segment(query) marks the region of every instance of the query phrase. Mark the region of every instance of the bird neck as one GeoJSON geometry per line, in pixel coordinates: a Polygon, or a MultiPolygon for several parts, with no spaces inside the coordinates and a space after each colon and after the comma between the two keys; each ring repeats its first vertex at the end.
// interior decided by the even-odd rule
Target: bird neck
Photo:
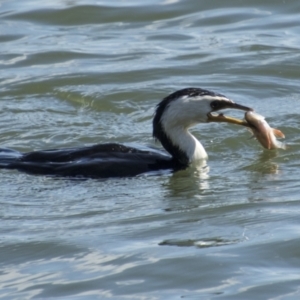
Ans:
{"type": "Polygon", "coordinates": [[[175,126],[169,127],[165,125],[160,129],[160,134],[156,136],[164,147],[173,157],[177,161],[182,164],[187,165],[194,162],[198,160],[203,160],[207,158],[207,154],[204,148],[200,142],[187,130],[189,129],[179,125],[175,126]]]}

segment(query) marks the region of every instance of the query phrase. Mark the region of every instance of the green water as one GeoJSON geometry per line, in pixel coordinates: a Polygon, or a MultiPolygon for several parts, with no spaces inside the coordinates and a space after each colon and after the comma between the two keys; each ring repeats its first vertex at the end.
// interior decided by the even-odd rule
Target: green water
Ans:
{"type": "Polygon", "coordinates": [[[74,181],[27,175],[9,170],[0,170],[0,299],[9,299],[229,299],[299,299],[300,295],[300,147],[299,143],[300,121],[300,1],[202,1],[182,0],[112,1],[83,0],[71,1],[7,0],[0,3],[0,146],[22,151],[88,145],[104,142],[122,142],[130,145],[157,146],[152,138],[151,121],[155,106],[162,98],[175,90],[191,86],[206,88],[223,94],[241,104],[249,106],[266,116],[268,122],[285,133],[288,149],[284,151],[264,151],[245,129],[232,125],[211,124],[195,126],[193,133],[204,145],[209,155],[208,172],[202,172],[192,169],[176,173],[123,179],[74,181]]]}

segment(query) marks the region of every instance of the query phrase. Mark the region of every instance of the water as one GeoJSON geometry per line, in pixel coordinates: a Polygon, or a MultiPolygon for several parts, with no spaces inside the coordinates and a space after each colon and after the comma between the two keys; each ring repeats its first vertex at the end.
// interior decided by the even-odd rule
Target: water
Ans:
{"type": "Polygon", "coordinates": [[[181,0],[114,1],[80,0],[76,1],[2,0],[0,4],[0,146],[21,151],[87,145],[104,142],[122,142],[130,145],[155,146],[151,133],[151,120],[155,105],[165,96],[178,89],[191,86],[205,88],[220,92],[266,116],[269,123],[285,133],[288,149],[284,151],[264,151],[245,129],[232,125],[209,124],[196,126],[192,131],[203,143],[209,155],[209,172],[200,172],[192,168],[178,173],[122,179],[74,181],[27,175],[15,171],[1,170],[0,221],[0,299],[41,299],[45,298],[80,299],[298,299],[300,295],[300,224],[299,220],[300,208],[299,82],[300,76],[300,1],[203,1],[181,0]]]}

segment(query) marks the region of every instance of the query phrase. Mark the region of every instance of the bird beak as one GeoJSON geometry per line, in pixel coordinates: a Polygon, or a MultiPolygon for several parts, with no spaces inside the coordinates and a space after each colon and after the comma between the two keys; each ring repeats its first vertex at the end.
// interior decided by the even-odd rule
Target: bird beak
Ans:
{"type": "MultiPolygon", "coordinates": [[[[222,113],[218,114],[218,113],[209,112],[207,116],[208,118],[208,122],[224,122],[239,125],[243,126],[250,127],[250,126],[247,121],[243,120],[228,116],[226,116],[222,113]]],[[[225,104],[227,105],[221,108],[224,109],[237,109],[245,111],[253,111],[253,109],[236,103],[230,102],[225,104]]]]}
{"type": "Polygon", "coordinates": [[[246,111],[253,111],[253,109],[246,106],[241,105],[233,102],[229,102],[226,104],[226,108],[231,109],[236,109],[246,111]]]}

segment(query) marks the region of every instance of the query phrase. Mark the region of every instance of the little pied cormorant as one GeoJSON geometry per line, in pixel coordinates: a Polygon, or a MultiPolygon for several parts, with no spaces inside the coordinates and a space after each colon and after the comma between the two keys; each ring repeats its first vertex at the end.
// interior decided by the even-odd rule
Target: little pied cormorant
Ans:
{"type": "Polygon", "coordinates": [[[199,88],[187,88],[175,92],[166,97],[157,105],[153,121],[153,135],[155,139],[159,140],[169,155],[153,150],[146,151],[114,143],[93,145],[87,147],[58,149],[21,153],[7,149],[0,149],[0,168],[15,169],[31,174],[74,177],[91,178],[128,177],[148,172],[168,169],[174,171],[186,168],[193,162],[207,159],[207,154],[202,144],[187,130],[198,123],[217,122],[224,122],[247,126],[244,121],[215,113],[220,110],[227,109],[237,109],[250,112],[251,108],[237,104],[223,95],[199,88]]]}

